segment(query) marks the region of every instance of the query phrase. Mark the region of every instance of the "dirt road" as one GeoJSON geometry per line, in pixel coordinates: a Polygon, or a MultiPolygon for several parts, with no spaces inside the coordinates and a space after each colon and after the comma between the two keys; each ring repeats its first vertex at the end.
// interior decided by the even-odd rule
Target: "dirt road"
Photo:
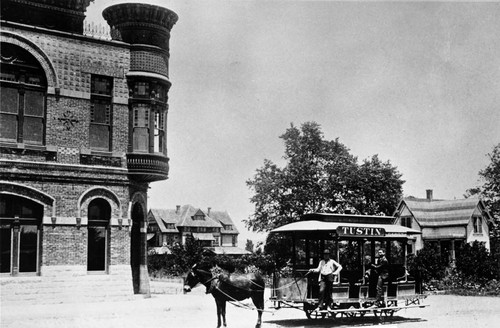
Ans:
{"type": "MultiPolygon", "coordinates": [[[[155,295],[148,299],[138,298],[132,301],[85,304],[80,303],[51,305],[1,306],[1,327],[10,328],[47,328],[68,327],[83,328],[108,327],[112,328],[161,327],[191,328],[206,327],[216,327],[215,303],[210,295],[205,295],[202,288],[198,288],[194,293],[183,295],[155,295]]],[[[457,328],[482,327],[499,327],[500,317],[500,298],[484,297],[468,297],[437,295],[431,295],[426,301],[430,306],[423,309],[410,309],[396,313],[392,319],[380,324],[390,327],[450,327],[457,328]]],[[[334,327],[379,326],[372,316],[356,319],[348,323],[333,319],[308,320],[302,310],[290,309],[270,310],[272,303],[267,302],[266,307],[269,312],[263,314],[263,328],[299,327],[334,327]]],[[[256,312],[228,305],[227,310],[228,327],[233,328],[254,327],[257,316],[256,312]]]]}

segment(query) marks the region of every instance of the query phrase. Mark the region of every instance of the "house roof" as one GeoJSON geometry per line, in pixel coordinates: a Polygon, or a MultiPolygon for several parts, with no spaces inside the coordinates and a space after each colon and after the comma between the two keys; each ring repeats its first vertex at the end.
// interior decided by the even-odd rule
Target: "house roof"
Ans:
{"type": "MultiPolygon", "coordinates": [[[[173,216],[170,212],[173,210],[163,209],[151,209],[150,212],[152,213],[153,217],[158,225],[161,232],[177,232],[179,231],[175,228],[166,228],[165,223],[169,224],[174,223],[174,224],[178,221],[174,221],[173,216]]],[[[175,210],[172,211],[175,212],[175,210]]]]}
{"type": "Polygon", "coordinates": [[[180,210],[180,219],[176,226],[189,227],[207,227],[222,228],[220,221],[215,220],[208,216],[201,210],[194,207],[190,205],[183,205],[180,210]],[[200,215],[204,215],[204,220],[194,220],[195,214],[200,215]]]}
{"type": "Polygon", "coordinates": [[[201,227],[220,228],[222,234],[239,234],[239,232],[235,226],[233,221],[227,211],[216,211],[212,210],[208,211],[204,211],[191,205],[184,205],[177,210],[175,209],[151,209],[150,211],[157,222],[162,232],[178,232],[178,229],[167,229],[164,223],[172,223],[176,225],[176,227],[201,227]],[[204,220],[195,220],[192,218],[196,215],[204,215],[204,220]],[[227,225],[232,225],[232,230],[224,229],[227,225]]]}
{"type": "Polygon", "coordinates": [[[239,232],[236,228],[228,212],[226,211],[215,211],[211,210],[210,213],[210,217],[219,221],[223,226],[223,230],[222,228],[221,233],[232,234],[238,234],[239,232]],[[232,230],[226,230],[224,227],[228,225],[232,225],[232,230]]]}
{"type": "Polygon", "coordinates": [[[401,209],[404,202],[420,225],[429,227],[459,225],[467,225],[475,211],[479,208],[483,215],[485,214],[490,221],[491,219],[489,214],[485,209],[484,205],[481,200],[477,198],[473,198],[454,200],[435,200],[431,201],[424,199],[412,198],[404,198],[398,208],[401,209]]]}

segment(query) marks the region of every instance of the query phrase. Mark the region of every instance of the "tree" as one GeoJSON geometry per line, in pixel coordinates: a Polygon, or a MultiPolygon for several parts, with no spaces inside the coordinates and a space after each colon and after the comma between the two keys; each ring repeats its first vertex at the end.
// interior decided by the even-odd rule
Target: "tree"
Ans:
{"type": "Polygon", "coordinates": [[[292,124],[280,138],[284,140],[286,165],[282,168],[265,158],[263,167],[259,168],[252,179],[247,180],[247,186],[255,192],[250,201],[255,205],[254,214],[245,221],[246,226],[256,231],[268,231],[276,227],[296,220],[303,214],[313,212],[324,212],[368,214],[380,214],[391,215],[402,195],[402,185],[401,174],[388,162],[381,162],[376,155],[359,165],[356,157],[351,154],[348,148],[337,139],[333,140],[325,140],[319,124],[312,122],[306,122],[299,129],[292,124]]]}
{"type": "Polygon", "coordinates": [[[249,252],[253,253],[254,249],[254,244],[252,240],[247,239],[246,242],[245,250],[249,251],[249,252]]]}
{"type": "MultiPolygon", "coordinates": [[[[484,181],[483,185],[473,188],[467,190],[466,197],[477,195],[481,196],[482,199],[497,222],[500,222],[500,143],[494,147],[492,152],[488,156],[491,161],[487,167],[479,172],[479,175],[482,181],[484,181]]],[[[497,226],[496,234],[500,235],[500,232],[497,226]]]]}

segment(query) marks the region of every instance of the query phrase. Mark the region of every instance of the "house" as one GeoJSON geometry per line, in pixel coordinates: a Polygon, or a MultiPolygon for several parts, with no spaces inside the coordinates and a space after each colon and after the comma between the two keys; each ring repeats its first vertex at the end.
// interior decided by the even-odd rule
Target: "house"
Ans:
{"type": "Polygon", "coordinates": [[[484,202],[477,198],[473,198],[453,200],[439,200],[433,199],[433,194],[432,190],[427,190],[427,197],[424,199],[412,197],[405,198],[400,201],[394,214],[395,218],[395,223],[420,231],[422,235],[418,235],[416,240],[413,245],[409,245],[408,253],[413,253],[423,248],[426,242],[435,244],[440,250],[442,255],[447,257],[452,264],[462,243],[470,243],[474,241],[484,242],[487,249],[490,249],[489,232],[489,225],[493,223],[493,219],[485,206],[484,202]]]}
{"type": "Polygon", "coordinates": [[[97,35],[85,27],[85,13],[92,0],[2,0],[0,40],[0,241],[0,265],[1,303],[29,301],[34,303],[110,300],[117,295],[149,294],[149,280],[147,266],[146,224],[148,189],[151,182],[167,179],[169,169],[166,143],[168,102],[168,92],[171,85],[168,68],[170,31],[179,17],[171,10],[154,5],[127,3],[108,7],[102,12],[112,34],[97,35]]]}
{"type": "Polygon", "coordinates": [[[193,238],[201,243],[202,246],[216,254],[237,255],[249,254],[249,252],[238,247],[238,232],[229,214],[225,211],[214,211],[209,207],[206,212],[191,205],[178,206],[177,204],[176,209],[150,209],[147,217],[148,227],[148,246],[155,248],[166,246],[170,246],[176,243],[185,244],[187,238],[193,238]]]}

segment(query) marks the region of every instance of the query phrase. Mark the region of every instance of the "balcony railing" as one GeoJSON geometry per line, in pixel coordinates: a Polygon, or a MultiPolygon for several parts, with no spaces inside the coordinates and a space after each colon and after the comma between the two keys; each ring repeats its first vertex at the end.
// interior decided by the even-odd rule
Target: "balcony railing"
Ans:
{"type": "Polygon", "coordinates": [[[168,165],[169,158],[165,156],[161,155],[144,153],[127,153],[127,167],[129,175],[132,179],[137,180],[144,182],[152,182],[162,180],[168,179],[169,163],[168,165]]]}

